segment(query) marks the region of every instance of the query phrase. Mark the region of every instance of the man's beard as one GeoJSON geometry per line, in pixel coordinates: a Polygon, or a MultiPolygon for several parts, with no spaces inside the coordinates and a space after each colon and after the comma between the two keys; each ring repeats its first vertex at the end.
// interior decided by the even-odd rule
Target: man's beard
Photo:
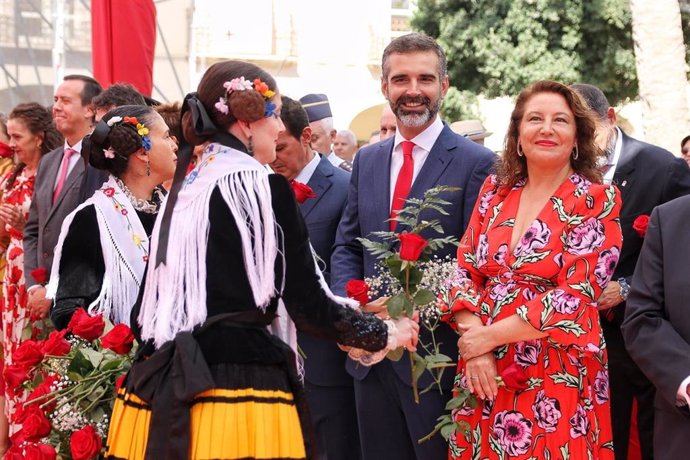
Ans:
{"type": "Polygon", "coordinates": [[[439,97],[436,102],[432,105],[431,101],[428,97],[424,96],[413,97],[401,96],[396,102],[393,108],[393,111],[402,124],[407,127],[421,127],[425,125],[435,118],[438,113],[444,98],[439,97]],[[425,110],[421,112],[414,112],[405,110],[402,105],[409,102],[416,103],[420,103],[424,106],[425,110]]]}

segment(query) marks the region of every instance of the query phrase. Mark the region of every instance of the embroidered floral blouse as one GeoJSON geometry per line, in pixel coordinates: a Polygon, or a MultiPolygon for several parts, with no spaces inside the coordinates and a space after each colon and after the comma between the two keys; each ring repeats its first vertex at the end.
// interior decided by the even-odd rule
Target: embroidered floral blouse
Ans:
{"type": "MultiPolygon", "coordinates": [[[[453,326],[453,314],[465,308],[475,313],[487,325],[516,314],[539,330],[548,334],[547,338],[503,345],[494,350],[498,373],[514,362],[522,366],[529,377],[529,389],[516,393],[501,388],[495,402],[481,402],[476,409],[459,409],[454,412],[455,420],[469,423],[471,430],[466,433],[459,431],[451,438],[450,458],[560,458],[567,451],[572,458],[613,458],[606,353],[596,302],[612,275],[620,253],[622,239],[619,221],[620,198],[616,187],[593,184],[575,173],[565,180],[546,204],[512,251],[509,247],[524,181],[509,189],[497,187],[495,176],[488,177],[481,192],[471,220],[458,251],[458,265],[473,289],[454,287],[443,295],[446,318],[453,326]]],[[[464,362],[460,359],[455,385],[465,387],[464,362]]]]}

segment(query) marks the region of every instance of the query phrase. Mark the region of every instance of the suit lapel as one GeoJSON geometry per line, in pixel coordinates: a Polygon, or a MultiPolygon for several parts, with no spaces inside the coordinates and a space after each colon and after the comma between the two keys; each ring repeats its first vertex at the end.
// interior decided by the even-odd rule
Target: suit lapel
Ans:
{"type": "MultiPolygon", "coordinates": [[[[307,185],[309,185],[317,196],[307,200],[299,206],[302,214],[305,219],[316,205],[323,197],[332,184],[330,177],[333,173],[322,166],[324,159],[322,159],[318,164],[307,185]]],[[[329,161],[326,158],[325,161],[329,161]]]]}
{"type": "Polygon", "coordinates": [[[47,171],[45,177],[46,179],[44,183],[39,185],[37,189],[37,195],[34,199],[40,200],[41,203],[48,203],[48,209],[52,209],[52,199],[55,183],[60,165],[62,161],[64,148],[60,148],[59,155],[54,156],[52,163],[45,165],[47,171]]]}
{"type": "Polygon", "coordinates": [[[620,158],[617,164],[613,179],[613,184],[617,186],[621,193],[621,199],[625,207],[626,199],[634,186],[636,163],[637,149],[629,145],[630,142],[627,136],[623,133],[620,158]]]}
{"type": "MultiPolygon", "coordinates": [[[[376,214],[374,222],[377,222],[380,230],[389,230],[389,223],[387,221],[390,217],[390,197],[391,193],[390,188],[391,159],[394,142],[394,137],[379,144],[371,165],[372,171],[372,195],[369,199],[376,200],[376,214]]],[[[365,190],[364,184],[360,184],[360,190],[365,190]]]]}
{"type": "MultiPolygon", "coordinates": [[[[80,157],[76,164],[65,180],[63,187],[55,202],[52,206],[49,213],[47,220],[51,220],[50,219],[55,211],[59,207],[61,203],[64,199],[66,195],[75,184],[78,180],[80,184],[81,175],[84,171],[85,167],[83,162],[80,157]]],[[[52,202],[52,200],[52,189],[50,198],[52,202]]]]}

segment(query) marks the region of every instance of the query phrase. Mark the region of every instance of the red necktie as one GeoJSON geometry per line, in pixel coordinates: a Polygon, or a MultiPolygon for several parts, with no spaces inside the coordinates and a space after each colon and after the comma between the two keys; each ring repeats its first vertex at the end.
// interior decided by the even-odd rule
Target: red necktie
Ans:
{"type": "MultiPolygon", "coordinates": [[[[391,208],[391,218],[396,217],[399,210],[403,208],[411,187],[412,183],[414,168],[414,160],[412,154],[413,149],[415,145],[412,141],[402,141],[403,159],[403,163],[398,175],[395,186],[391,208]]],[[[394,231],[397,221],[391,219],[390,224],[390,230],[394,231]]]]}
{"type": "Polygon", "coordinates": [[[69,163],[71,156],[79,152],[71,148],[64,149],[63,157],[58,177],[53,196],[53,202],[54,204],[60,193],[64,186],[65,181],[68,173],[69,167],[69,163]]]}

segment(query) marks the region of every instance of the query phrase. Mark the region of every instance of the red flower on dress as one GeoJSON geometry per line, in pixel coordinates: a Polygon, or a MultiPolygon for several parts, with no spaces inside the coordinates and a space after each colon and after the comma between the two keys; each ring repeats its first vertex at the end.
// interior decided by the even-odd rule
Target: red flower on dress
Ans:
{"type": "Polygon", "coordinates": [[[130,328],[124,324],[118,324],[111,329],[101,340],[103,348],[109,349],[119,354],[127,354],[132,348],[134,340],[134,336],[130,328]]]}
{"type": "Polygon", "coordinates": [[[316,195],[311,187],[305,184],[293,180],[291,182],[291,186],[295,195],[297,201],[300,204],[304,203],[307,199],[316,197],[316,195]]]}
{"type": "Polygon", "coordinates": [[[39,284],[44,284],[48,281],[47,276],[48,278],[48,272],[46,268],[44,267],[38,267],[30,272],[31,275],[34,280],[39,284]]]}
{"type": "Polygon", "coordinates": [[[75,311],[69,323],[68,330],[78,336],[88,341],[92,341],[98,338],[102,335],[105,325],[102,315],[91,316],[82,308],[75,311]]]}
{"type": "Polygon", "coordinates": [[[646,234],[649,223],[649,216],[644,214],[639,216],[634,220],[633,224],[633,228],[640,237],[644,238],[646,234]]]}
{"type": "Polygon", "coordinates": [[[87,425],[87,426],[73,433],[70,438],[70,449],[74,460],[91,460],[96,458],[100,454],[102,446],[102,441],[100,437],[97,433],[93,425],[87,425]]]}
{"type": "Polygon", "coordinates": [[[424,249],[429,244],[424,238],[417,234],[413,233],[403,233],[398,236],[400,243],[400,259],[407,261],[417,261],[421,255],[424,249]]]}
{"type": "Polygon", "coordinates": [[[523,391],[529,387],[527,374],[522,366],[514,362],[504,369],[500,377],[506,389],[517,392],[518,391],[523,391]]]}
{"type": "Polygon", "coordinates": [[[347,297],[351,298],[357,301],[362,305],[368,304],[369,300],[369,294],[368,296],[369,286],[365,281],[361,280],[349,280],[346,285],[346,293],[347,297]]]}
{"type": "Polygon", "coordinates": [[[17,258],[19,256],[23,254],[23,249],[19,247],[14,247],[9,251],[8,256],[7,256],[9,260],[13,260],[17,258]]]}
{"type": "Polygon", "coordinates": [[[115,192],[115,189],[112,187],[108,187],[104,189],[103,188],[103,192],[107,197],[111,197],[114,196],[115,192]]]}

